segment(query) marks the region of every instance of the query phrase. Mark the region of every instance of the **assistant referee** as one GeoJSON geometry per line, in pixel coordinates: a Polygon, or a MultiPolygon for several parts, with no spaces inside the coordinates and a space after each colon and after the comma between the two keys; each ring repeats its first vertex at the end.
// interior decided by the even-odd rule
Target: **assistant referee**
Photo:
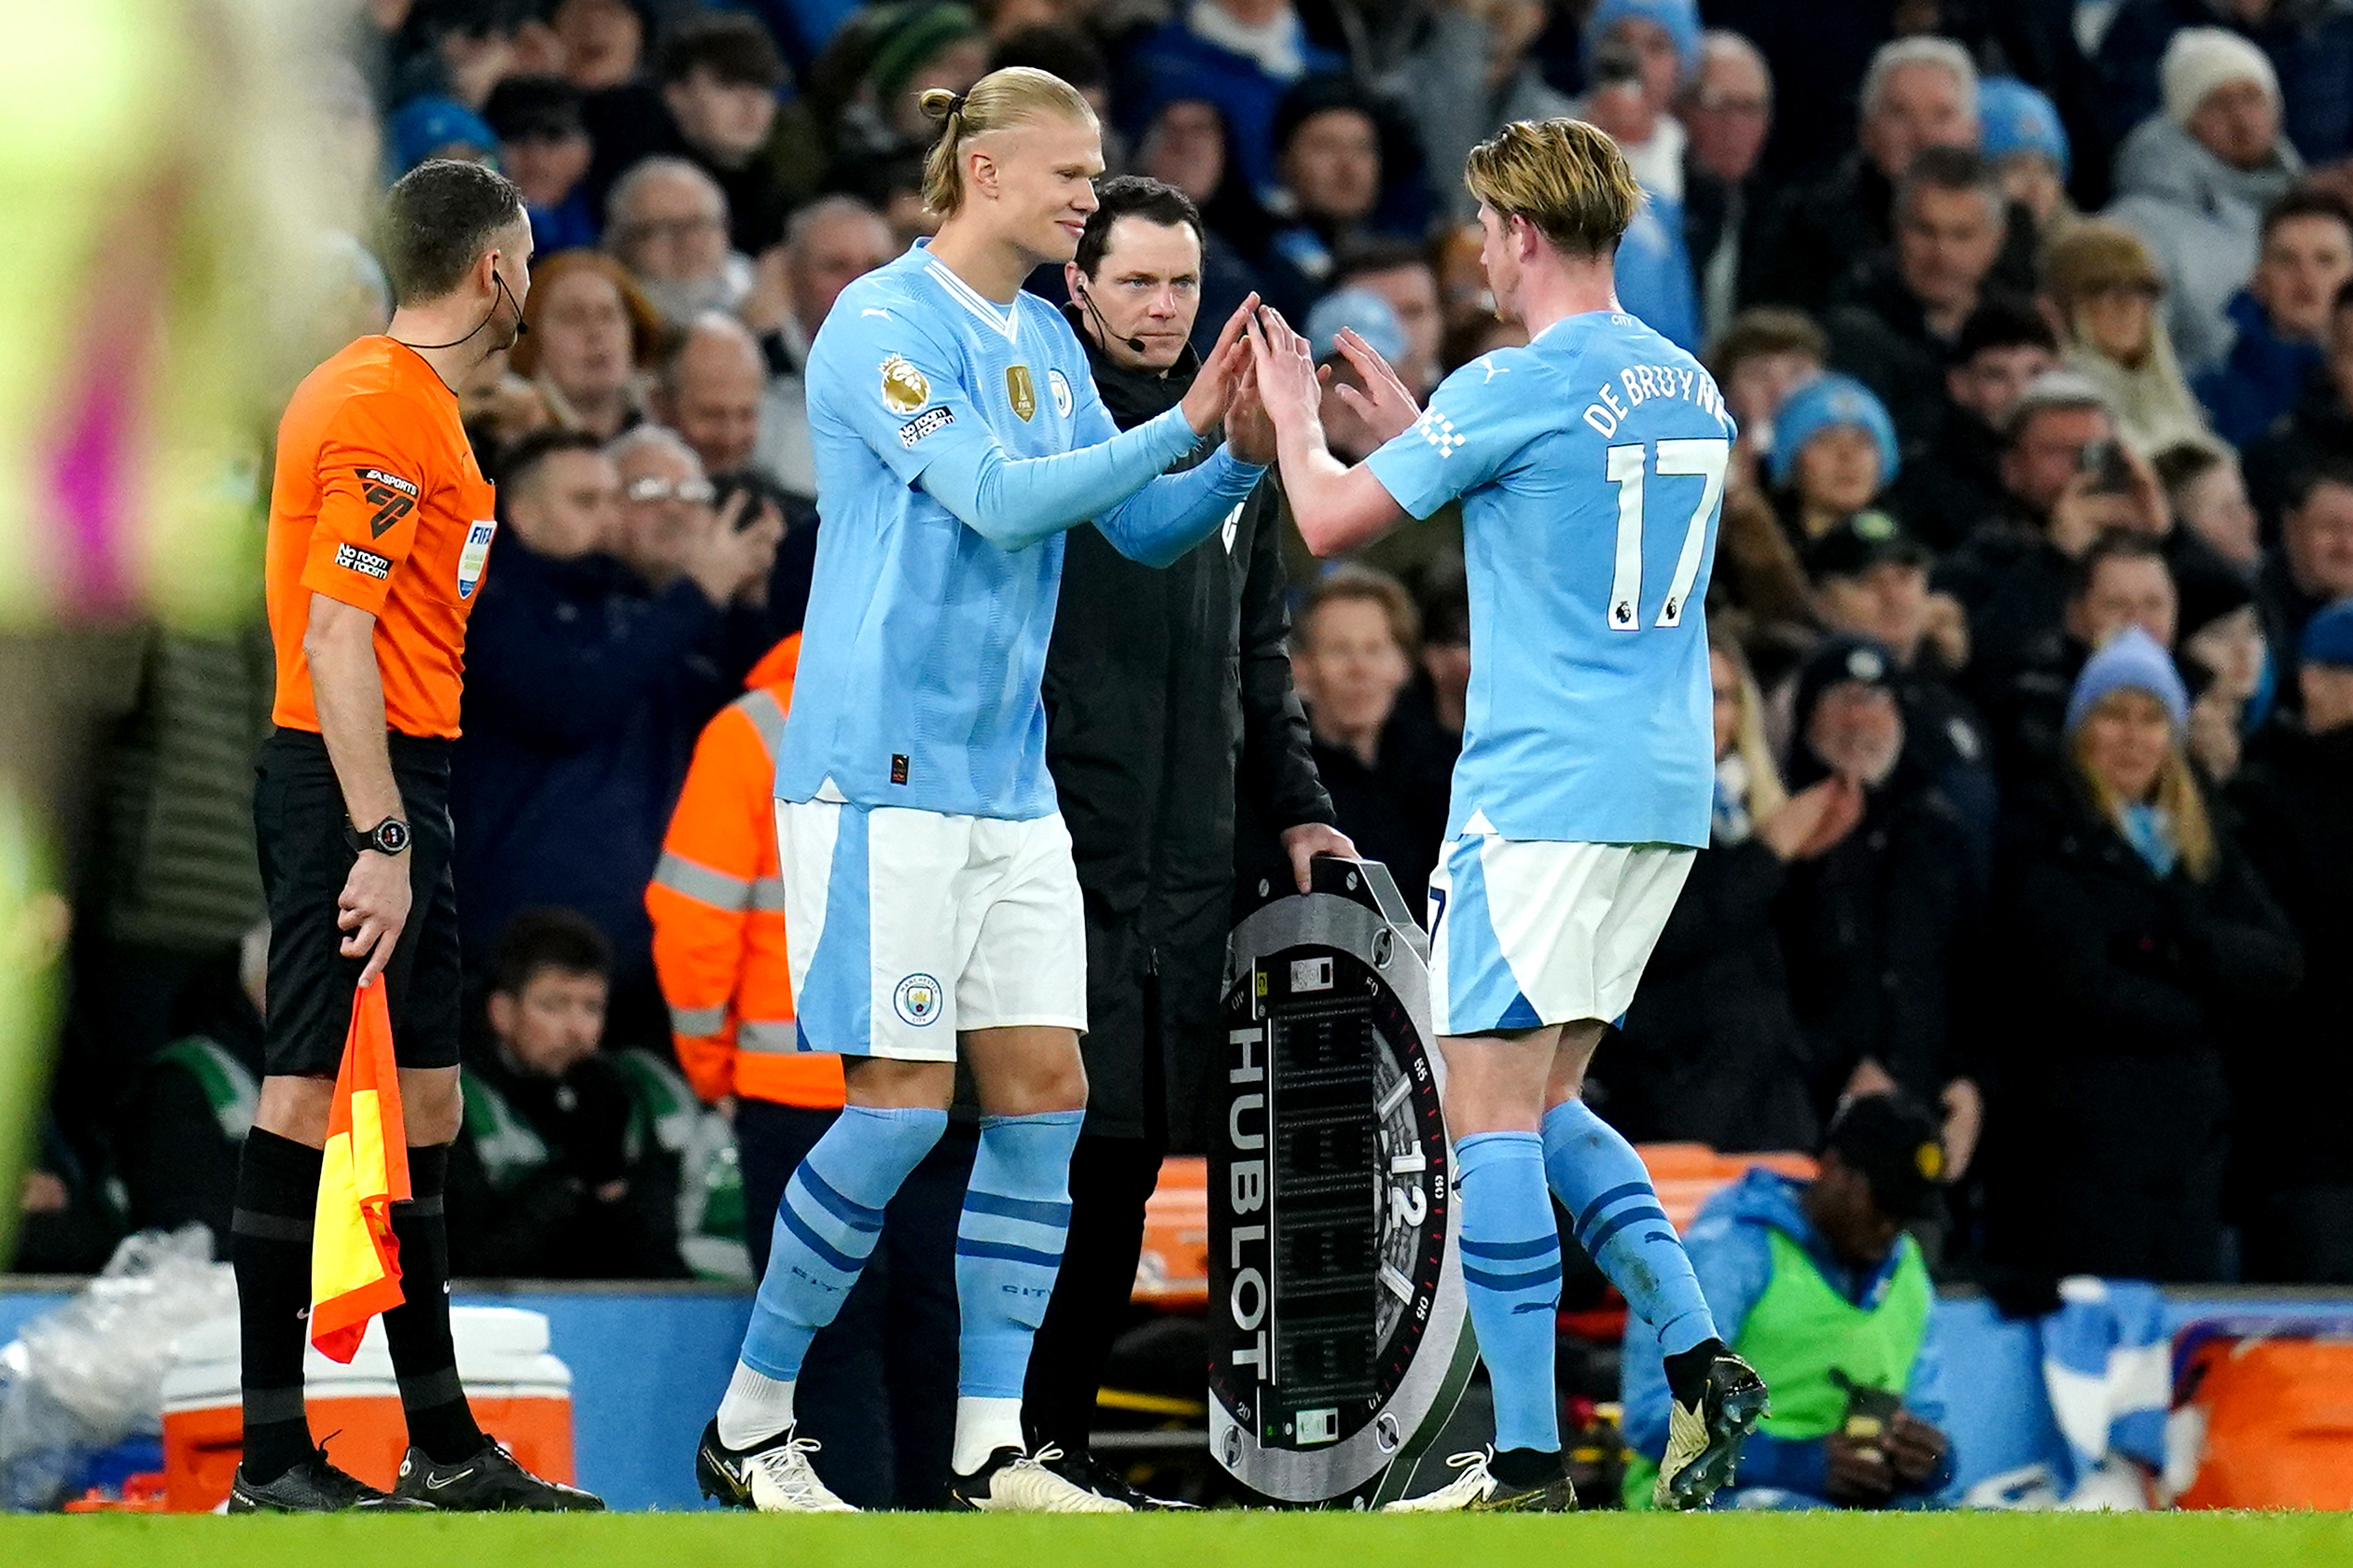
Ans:
{"type": "Polygon", "coordinates": [[[275,731],[259,751],[255,814],[271,930],[263,1082],[241,1165],[230,1247],[240,1299],[244,1447],[230,1511],[601,1509],[598,1498],[530,1475],[476,1425],[456,1371],[447,1300],[448,1250],[442,1206],[450,1145],[459,1130],[459,956],[448,798],[451,743],[458,731],[465,631],[495,532],[493,490],[470,454],[455,388],[520,335],[533,240],[519,190],[498,173],[467,162],[421,163],[387,192],[380,250],[397,306],[386,334],[360,338],[308,375],[281,422],[265,559],[267,606],[276,661],[275,731]],[[394,1210],[405,1302],[383,1318],[411,1443],[390,1495],[339,1470],[311,1437],[302,1395],[312,1237],[333,1085],[359,979],[381,975],[386,987],[406,1120],[412,1200],[394,1210]]]}

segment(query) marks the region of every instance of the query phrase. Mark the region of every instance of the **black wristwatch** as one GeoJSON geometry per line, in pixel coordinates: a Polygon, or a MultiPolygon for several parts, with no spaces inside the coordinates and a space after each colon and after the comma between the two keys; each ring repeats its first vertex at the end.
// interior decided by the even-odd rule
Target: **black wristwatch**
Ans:
{"type": "Polygon", "coordinates": [[[412,840],[410,826],[398,817],[386,817],[370,829],[361,832],[347,820],[343,829],[346,842],[355,853],[371,852],[390,856],[397,856],[409,849],[412,840]]]}

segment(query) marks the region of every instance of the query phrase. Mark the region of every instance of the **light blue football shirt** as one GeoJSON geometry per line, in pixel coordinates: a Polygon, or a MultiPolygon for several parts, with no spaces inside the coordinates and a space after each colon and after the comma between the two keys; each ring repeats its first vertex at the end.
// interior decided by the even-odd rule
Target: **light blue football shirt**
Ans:
{"type": "Polygon", "coordinates": [[[1630,315],[1608,311],[1564,318],[1525,346],[1487,354],[1446,378],[1419,422],[1368,459],[1374,475],[1406,511],[1420,518],[1461,497],[1470,611],[1471,665],[1463,750],[1454,776],[1448,832],[1491,831],[1510,840],[1706,845],[1713,789],[1711,691],[1704,613],[1734,422],[1709,374],[1689,354],[1630,315]]]}
{"type": "Polygon", "coordinates": [[[811,347],[807,401],[822,522],[792,706],[781,744],[774,794],[785,800],[829,799],[1012,820],[1037,819],[1057,809],[1046,756],[1041,675],[1058,596],[1066,520],[1089,518],[1131,556],[1162,565],[1209,534],[1262,472],[1220,453],[1183,474],[1153,479],[1196,444],[1178,409],[1122,435],[1098,397],[1082,348],[1062,314],[1027,291],[1002,306],[976,293],[920,243],[842,293],[811,347]],[[986,465],[1070,454],[1051,476],[986,465]],[[963,497],[966,523],[931,492],[963,497]]]}

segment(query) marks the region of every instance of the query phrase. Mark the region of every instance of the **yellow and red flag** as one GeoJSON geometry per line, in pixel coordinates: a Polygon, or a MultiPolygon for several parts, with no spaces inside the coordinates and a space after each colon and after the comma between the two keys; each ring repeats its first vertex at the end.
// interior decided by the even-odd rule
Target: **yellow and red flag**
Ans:
{"type": "Polygon", "coordinates": [[[370,1318],[403,1303],[391,1204],[410,1199],[410,1179],[398,1077],[383,981],[359,986],[335,1087],[325,1146],[313,1241],[310,1339],[328,1358],[347,1364],[354,1359],[370,1318]]]}

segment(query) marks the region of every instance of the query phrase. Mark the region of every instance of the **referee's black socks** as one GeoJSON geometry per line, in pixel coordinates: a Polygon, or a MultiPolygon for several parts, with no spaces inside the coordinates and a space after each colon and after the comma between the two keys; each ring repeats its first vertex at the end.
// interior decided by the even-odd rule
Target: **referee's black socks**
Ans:
{"type": "Polygon", "coordinates": [[[411,1442],[438,1464],[459,1463],[482,1450],[488,1441],[474,1421],[456,1369],[448,1302],[449,1255],[444,1201],[451,1145],[409,1147],[411,1201],[393,1207],[393,1228],[399,1246],[403,1304],[384,1314],[385,1336],[400,1390],[411,1442]]]}
{"type": "Polygon", "coordinates": [[[239,1297],[244,1426],[243,1467],[249,1482],[266,1485],[306,1458],[313,1450],[303,1404],[303,1364],[311,1288],[312,1246],[322,1151],[258,1128],[248,1133],[242,1152],[230,1248],[239,1297]]]}

